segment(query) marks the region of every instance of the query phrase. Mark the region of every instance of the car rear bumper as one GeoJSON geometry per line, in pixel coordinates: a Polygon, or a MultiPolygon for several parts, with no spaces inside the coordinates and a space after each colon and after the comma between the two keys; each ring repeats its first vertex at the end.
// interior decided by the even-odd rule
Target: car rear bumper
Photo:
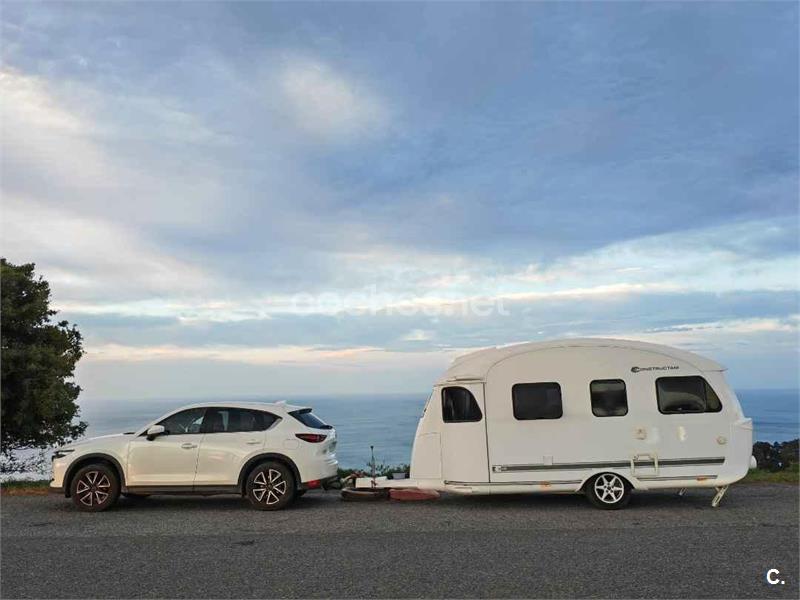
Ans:
{"type": "Polygon", "coordinates": [[[322,488],[326,490],[331,488],[333,483],[338,483],[339,479],[337,474],[333,476],[329,477],[321,481],[322,488]]]}
{"type": "Polygon", "coordinates": [[[300,489],[310,489],[323,487],[323,482],[326,484],[338,478],[338,461],[334,455],[330,455],[321,460],[314,460],[298,464],[300,479],[300,489]]]}
{"type": "Polygon", "coordinates": [[[331,489],[333,483],[338,482],[338,475],[335,475],[315,480],[311,480],[304,482],[300,484],[299,489],[303,490],[320,489],[331,489]]]}

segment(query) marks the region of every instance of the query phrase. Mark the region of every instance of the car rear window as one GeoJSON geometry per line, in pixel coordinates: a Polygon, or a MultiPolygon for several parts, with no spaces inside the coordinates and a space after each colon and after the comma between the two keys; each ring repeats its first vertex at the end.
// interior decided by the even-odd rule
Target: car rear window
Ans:
{"type": "Polygon", "coordinates": [[[288,413],[307,427],[318,429],[332,429],[332,426],[327,424],[312,413],[312,409],[302,409],[293,411],[288,413]]]}

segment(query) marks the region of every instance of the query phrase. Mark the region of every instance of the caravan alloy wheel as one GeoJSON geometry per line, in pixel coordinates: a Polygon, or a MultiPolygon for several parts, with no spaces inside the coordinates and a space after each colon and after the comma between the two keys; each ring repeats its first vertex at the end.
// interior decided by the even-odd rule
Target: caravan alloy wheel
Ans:
{"type": "Polygon", "coordinates": [[[631,492],[631,487],[622,477],[614,473],[602,473],[589,480],[586,485],[586,493],[592,503],[596,506],[603,509],[617,509],[625,507],[630,500],[631,492]]]}

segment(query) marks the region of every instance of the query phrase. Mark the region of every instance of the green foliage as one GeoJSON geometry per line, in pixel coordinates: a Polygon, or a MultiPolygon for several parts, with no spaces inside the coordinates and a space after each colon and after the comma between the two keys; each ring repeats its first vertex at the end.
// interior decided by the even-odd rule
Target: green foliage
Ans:
{"type": "Polygon", "coordinates": [[[790,441],[769,443],[767,442],[756,442],[753,447],[753,454],[755,457],[759,468],[774,472],[784,470],[791,469],[794,464],[795,469],[800,459],[800,440],[795,439],[790,441]]]}
{"type": "Polygon", "coordinates": [[[17,489],[40,488],[49,488],[50,480],[41,479],[43,480],[9,480],[0,482],[0,490],[17,489]]]}
{"type": "Polygon", "coordinates": [[[751,469],[742,481],[744,483],[788,483],[797,485],[800,481],[800,465],[793,463],[786,469],[775,471],[764,469],[751,469]]]}
{"type": "Polygon", "coordinates": [[[0,290],[2,298],[0,309],[0,331],[2,354],[2,431],[0,450],[4,456],[19,448],[43,447],[65,443],[83,434],[87,423],[73,421],[80,414],[76,402],[81,388],[71,381],[76,364],[82,355],[82,339],[78,330],[64,321],[54,323],[50,320],[57,312],[49,308],[50,296],[49,284],[40,277],[35,277],[33,264],[13,265],[2,258],[0,262],[0,290]]]}

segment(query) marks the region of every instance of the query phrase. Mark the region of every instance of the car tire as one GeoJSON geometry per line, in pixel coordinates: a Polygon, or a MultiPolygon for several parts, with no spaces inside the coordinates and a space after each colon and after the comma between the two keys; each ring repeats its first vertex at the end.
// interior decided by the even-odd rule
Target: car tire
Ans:
{"type": "Polygon", "coordinates": [[[621,476],[614,473],[602,473],[593,477],[586,483],[585,492],[590,501],[595,507],[606,510],[615,510],[623,508],[629,503],[632,494],[630,484],[621,476]]]}
{"type": "Polygon", "coordinates": [[[296,498],[296,486],[295,479],[290,469],[282,463],[271,461],[258,464],[249,474],[246,483],[246,495],[251,505],[258,510],[272,511],[286,508],[296,498]]]}
{"type": "Polygon", "coordinates": [[[97,512],[106,510],[115,504],[120,493],[120,483],[116,471],[105,463],[97,463],[85,466],[79,469],[72,478],[70,484],[70,495],[75,506],[82,511],[91,512],[97,512]]]}

